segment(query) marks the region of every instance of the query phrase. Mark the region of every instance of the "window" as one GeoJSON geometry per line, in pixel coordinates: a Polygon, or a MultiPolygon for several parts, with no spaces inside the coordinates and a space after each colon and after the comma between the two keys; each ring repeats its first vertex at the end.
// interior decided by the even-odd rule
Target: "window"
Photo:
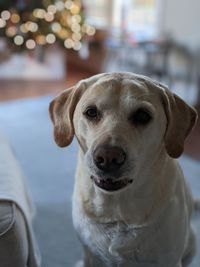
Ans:
{"type": "Polygon", "coordinates": [[[84,0],[85,12],[89,23],[99,28],[107,29],[113,31],[121,31],[125,32],[131,37],[135,36],[137,38],[148,38],[153,36],[156,34],[157,26],[156,28],[157,16],[157,3],[159,0],[104,0],[84,0]]]}
{"type": "Polygon", "coordinates": [[[131,0],[127,8],[127,32],[129,33],[133,33],[133,31],[137,38],[148,38],[154,36],[156,31],[156,0],[131,0]]]}

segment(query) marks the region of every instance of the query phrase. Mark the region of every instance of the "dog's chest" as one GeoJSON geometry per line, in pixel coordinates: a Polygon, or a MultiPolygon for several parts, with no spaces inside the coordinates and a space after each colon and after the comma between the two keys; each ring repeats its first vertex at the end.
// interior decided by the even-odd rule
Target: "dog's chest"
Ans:
{"type": "MultiPolygon", "coordinates": [[[[90,220],[79,210],[75,208],[73,211],[73,220],[75,228],[79,236],[82,241],[92,252],[92,253],[107,263],[108,266],[119,266],[115,263],[124,263],[124,262],[133,264],[135,261],[135,266],[142,267],[143,265],[148,263],[148,266],[156,266],[157,257],[149,248],[149,244],[148,239],[150,238],[152,244],[153,231],[133,227],[120,222],[114,223],[99,224],[90,220]]],[[[157,248],[155,247],[153,251],[157,251],[157,248]]],[[[155,246],[157,246],[156,241],[155,246]]],[[[125,266],[129,266],[128,264],[125,266]]]]}

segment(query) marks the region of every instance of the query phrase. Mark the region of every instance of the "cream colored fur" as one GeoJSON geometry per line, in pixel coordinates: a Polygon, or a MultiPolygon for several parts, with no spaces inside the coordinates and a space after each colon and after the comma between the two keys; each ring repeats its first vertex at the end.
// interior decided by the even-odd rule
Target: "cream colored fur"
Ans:
{"type": "Polygon", "coordinates": [[[130,267],[185,267],[190,260],[195,250],[195,244],[194,235],[190,225],[190,221],[193,207],[193,200],[181,169],[175,158],[179,157],[183,152],[184,140],[194,125],[197,117],[195,110],[189,106],[177,96],[173,94],[164,86],[146,77],[129,73],[104,73],[82,81],[75,86],[65,91],[51,102],[50,109],[51,118],[55,126],[54,131],[55,140],[59,146],[66,146],[70,144],[75,134],[80,146],[73,197],[73,218],[74,226],[84,247],[85,259],[77,266],[92,267],[130,267]],[[127,177],[134,181],[121,190],[113,192],[108,192],[95,185],[91,177],[96,172],[92,162],[92,154],[95,148],[103,144],[122,147],[126,152],[128,158],[121,179],[127,177]],[[134,126],[128,119],[131,113],[141,107],[149,109],[153,117],[152,121],[143,127],[134,126]],[[96,105],[103,114],[101,120],[95,123],[87,120],[84,115],[84,111],[88,105],[96,105]]]}

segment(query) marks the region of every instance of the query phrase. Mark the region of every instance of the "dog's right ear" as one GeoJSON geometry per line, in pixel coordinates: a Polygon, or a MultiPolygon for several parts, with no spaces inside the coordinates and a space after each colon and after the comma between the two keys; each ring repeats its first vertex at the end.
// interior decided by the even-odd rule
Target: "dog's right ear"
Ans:
{"type": "Polygon", "coordinates": [[[81,81],[76,85],[64,91],[59,95],[50,103],[49,110],[50,116],[52,121],[54,125],[54,139],[58,146],[63,147],[67,146],[72,142],[75,132],[74,133],[73,117],[76,106],[79,101],[79,100],[83,94],[86,90],[88,88],[95,83],[101,78],[106,76],[107,74],[105,73],[101,73],[103,74],[98,74],[91,77],[83,80],[81,81]]]}
{"type": "Polygon", "coordinates": [[[74,136],[73,115],[77,104],[85,88],[84,83],[80,84],[78,85],[80,86],[75,86],[65,90],[52,101],[49,106],[49,111],[51,119],[54,125],[54,139],[58,146],[63,147],[68,146],[72,141],[74,136]]]}

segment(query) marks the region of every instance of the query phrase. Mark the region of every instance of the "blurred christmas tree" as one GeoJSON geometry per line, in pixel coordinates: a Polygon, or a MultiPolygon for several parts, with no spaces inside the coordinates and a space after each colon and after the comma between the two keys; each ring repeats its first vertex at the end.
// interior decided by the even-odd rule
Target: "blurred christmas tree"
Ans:
{"type": "Polygon", "coordinates": [[[57,41],[66,48],[71,48],[78,51],[81,47],[81,43],[86,36],[92,36],[95,32],[94,27],[85,23],[84,14],[84,10],[81,3],[81,0],[42,0],[44,1],[36,0],[0,0],[0,36],[5,38],[13,49],[18,50],[29,49],[29,50],[33,49],[38,45],[43,46],[47,44],[53,44],[57,41]]]}

